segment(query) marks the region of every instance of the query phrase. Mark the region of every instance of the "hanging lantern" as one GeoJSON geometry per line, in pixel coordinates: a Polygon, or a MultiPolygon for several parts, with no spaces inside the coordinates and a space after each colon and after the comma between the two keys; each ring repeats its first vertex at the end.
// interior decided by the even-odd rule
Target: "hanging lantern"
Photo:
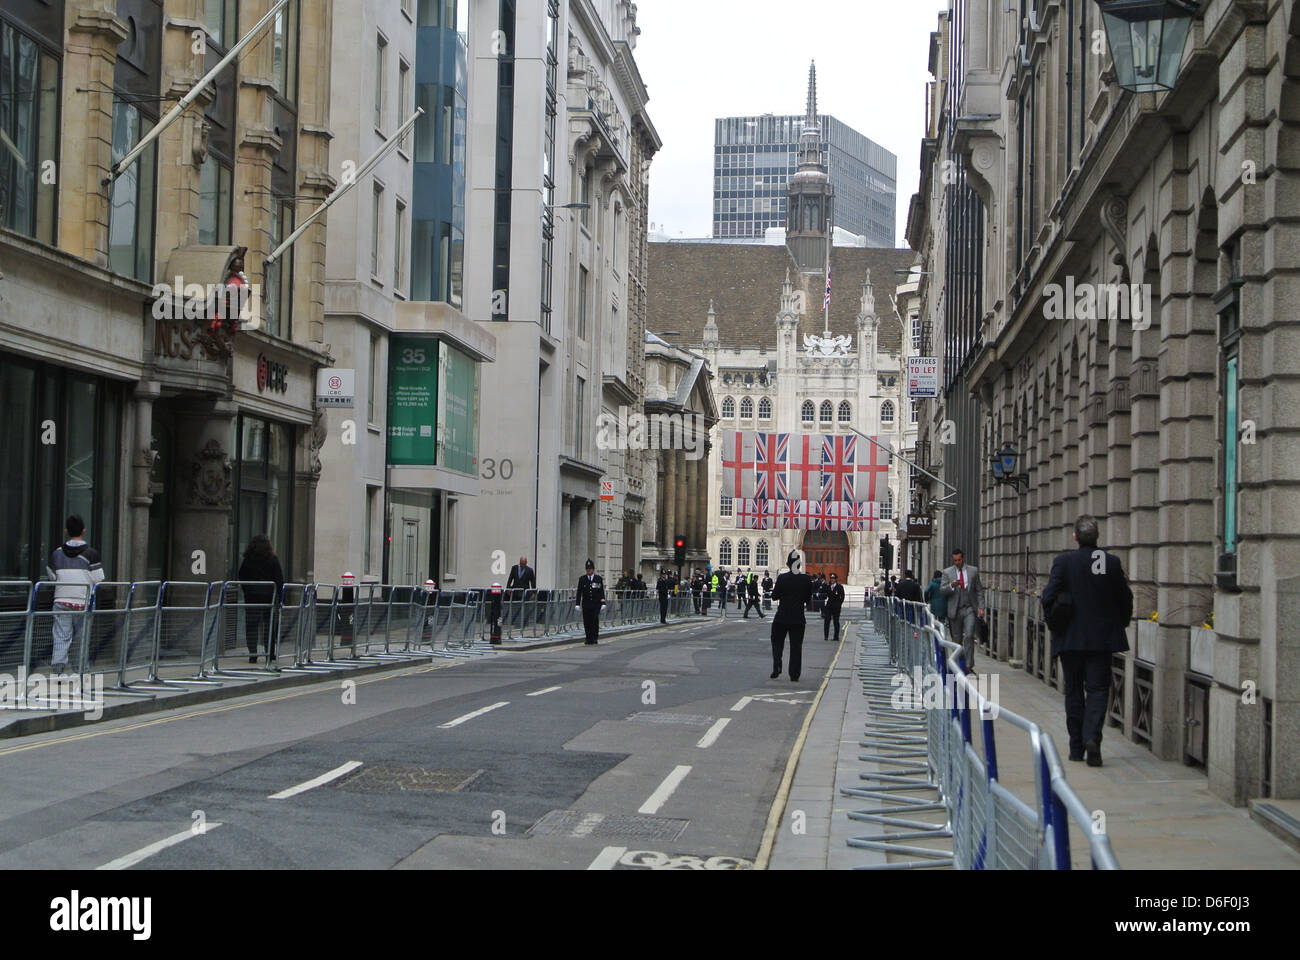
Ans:
{"type": "Polygon", "coordinates": [[[1185,44],[1194,15],[1198,12],[1199,4],[1193,0],[1096,0],[1103,16],[1110,50],[1119,86],[1138,94],[1172,89],[1177,79],[1185,44]]]}

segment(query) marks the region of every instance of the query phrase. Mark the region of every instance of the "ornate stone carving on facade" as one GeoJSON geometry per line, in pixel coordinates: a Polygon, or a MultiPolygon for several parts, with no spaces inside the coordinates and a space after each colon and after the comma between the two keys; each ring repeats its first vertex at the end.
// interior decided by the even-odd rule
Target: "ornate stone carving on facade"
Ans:
{"type": "Polygon", "coordinates": [[[191,145],[191,155],[193,166],[200,169],[206,161],[208,154],[211,125],[206,119],[198,119],[195,123],[193,129],[193,141],[191,145]]]}
{"type": "Polygon", "coordinates": [[[827,336],[805,335],[803,339],[805,349],[809,359],[828,359],[846,357],[850,356],[852,337],[847,335],[833,337],[827,336]]]}
{"type": "Polygon", "coordinates": [[[1129,273],[1124,253],[1125,249],[1125,233],[1128,223],[1128,209],[1126,200],[1118,196],[1110,196],[1103,204],[1100,211],[1100,220],[1104,231],[1116,248],[1116,252],[1111,260],[1112,264],[1120,268],[1120,283],[1128,283],[1129,273]]]}
{"type": "Polygon", "coordinates": [[[322,472],[322,464],[320,458],[320,454],[327,436],[326,420],[323,409],[318,408],[314,411],[312,426],[309,436],[309,457],[310,463],[309,472],[312,482],[318,481],[322,472]]]}
{"type": "Polygon", "coordinates": [[[191,462],[191,474],[188,504],[215,507],[229,507],[232,502],[232,467],[229,459],[217,440],[211,438],[204,447],[197,451],[191,462]]]}

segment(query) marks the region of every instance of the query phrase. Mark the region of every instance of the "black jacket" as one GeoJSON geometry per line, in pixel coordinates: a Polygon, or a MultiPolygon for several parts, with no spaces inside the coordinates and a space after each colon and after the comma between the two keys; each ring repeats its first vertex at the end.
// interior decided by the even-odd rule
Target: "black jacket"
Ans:
{"type": "Polygon", "coordinates": [[[845,598],[845,591],[843,585],[837,583],[827,587],[825,591],[825,596],[823,614],[828,617],[833,616],[839,613],[844,602],[845,598]]]}
{"type": "Polygon", "coordinates": [[[923,602],[924,598],[923,591],[920,585],[916,580],[906,578],[899,581],[895,590],[894,596],[899,599],[917,602],[923,602]]]}
{"type": "Polygon", "coordinates": [[[1068,592],[1073,600],[1074,613],[1065,634],[1052,633],[1052,657],[1065,652],[1121,652],[1130,649],[1125,631],[1133,616],[1133,595],[1119,558],[1105,552],[1105,573],[1093,573],[1095,548],[1081,548],[1057,556],[1053,563],[1048,583],[1041,597],[1045,616],[1063,592],[1068,592]]]}
{"type": "Polygon", "coordinates": [[[520,567],[517,563],[512,568],[506,585],[507,589],[521,588],[526,589],[536,589],[535,571],[529,566],[520,567]]]}
{"type": "Polygon", "coordinates": [[[577,605],[589,610],[598,610],[606,601],[605,589],[603,579],[598,573],[589,578],[585,574],[580,578],[577,585],[577,605]]]}
{"type": "Polygon", "coordinates": [[[812,578],[805,574],[785,573],[778,575],[772,595],[778,602],[778,608],[773,617],[773,624],[806,624],[805,609],[812,595],[813,585],[812,578]]]}
{"type": "Polygon", "coordinates": [[[238,580],[246,582],[266,581],[275,583],[275,588],[266,585],[247,586],[243,588],[245,603],[266,604],[273,603],[280,593],[285,581],[278,557],[272,556],[268,558],[246,557],[242,562],[238,572],[238,580]]]}
{"type": "Polygon", "coordinates": [[[755,599],[759,598],[759,585],[756,577],[751,576],[747,580],[747,592],[750,598],[755,599]]]}
{"type": "Polygon", "coordinates": [[[670,578],[666,576],[661,576],[658,580],[656,586],[657,594],[660,599],[666,599],[672,586],[672,582],[670,578]]]}

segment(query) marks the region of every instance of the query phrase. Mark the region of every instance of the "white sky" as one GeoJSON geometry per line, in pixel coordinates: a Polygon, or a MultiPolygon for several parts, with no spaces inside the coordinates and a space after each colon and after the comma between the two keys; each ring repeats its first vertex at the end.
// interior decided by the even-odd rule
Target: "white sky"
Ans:
{"type": "Polygon", "coordinates": [[[819,111],[834,116],[898,156],[895,245],[906,246],[904,231],[909,201],[918,186],[920,143],[924,130],[929,34],[936,29],[938,11],[948,8],[948,0],[638,0],[638,24],[641,29],[635,56],[650,93],[649,115],[665,144],[651,166],[650,220],[671,237],[708,237],[711,230],[714,119],[721,116],[804,113],[809,60],[817,61],[819,111]]]}

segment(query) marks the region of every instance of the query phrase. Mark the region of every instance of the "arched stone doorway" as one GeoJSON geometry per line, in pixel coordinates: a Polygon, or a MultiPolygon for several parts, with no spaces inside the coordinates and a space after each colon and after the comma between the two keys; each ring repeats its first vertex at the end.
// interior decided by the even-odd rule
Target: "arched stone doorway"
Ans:
{"type": "Polygon", "coordinates": [[[828,577],[834,572],[841,584],[847,582],[849,571],[849,542],[847,533],[830,531],[806,531],[801,548],[805,555],[805,569],[808,574],[814,576],[820,573],[828,577]]]}

